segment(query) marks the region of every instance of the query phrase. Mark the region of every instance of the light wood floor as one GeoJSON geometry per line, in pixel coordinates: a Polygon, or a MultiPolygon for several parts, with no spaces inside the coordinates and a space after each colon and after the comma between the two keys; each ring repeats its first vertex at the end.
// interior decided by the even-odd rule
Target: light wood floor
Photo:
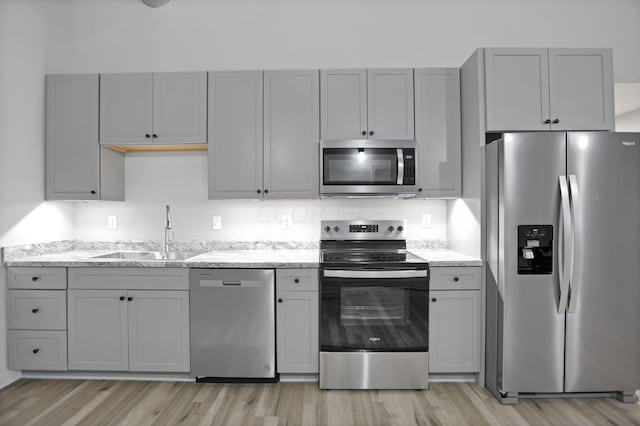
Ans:
{"type": "Polygon", "coordinates": [[[516,406],[501,406],[487,390],[471,384],[431,384],[431,389],[424,391],[321,391],[315,383],[245,384],[200,384],[180,382],[94,381],[72,380],[32,380],[22,379],[0,391],[0,425],[29,425],[33,424],[60,425],[88,424],[93,425],[125,424],[130,425],[160,424],[267,425],[409,425],[418,424],[455,425],[640,425],[640,404],[624,404],[612,399],[579,399],[523,400],[516,406]]]}

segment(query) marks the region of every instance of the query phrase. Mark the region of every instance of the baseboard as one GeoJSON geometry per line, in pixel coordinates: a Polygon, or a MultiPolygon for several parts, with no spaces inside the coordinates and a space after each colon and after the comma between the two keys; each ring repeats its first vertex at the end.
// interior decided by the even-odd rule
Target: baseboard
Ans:
{"type": "Polygon", "coordinates": [[[460,374],[433,374],[429,374],[429,382],[434,383],[445,383],[449,382],[468,383],[477,383],[478,379],[478,375],[476,373],[460,374]]]}
{"type": "Polygon", "coordinates": [[[127,372],[112,372],[108,373],[102,372],[47,372],[23,371],[22,377],[32,379],[89,380],[121,380],[144,381],[168,381],[191,382],[195,382],[195,378],[191,377],[187,374],[144,373],[138,374],[127,372]]]}
{"type": "Polygon", "coordinates": [[[16,372],[15,374],[7,374],[0,376],[0,389],[1,389],[13,383],[21,378],[21,374],[16,372]]]}
{"type": "Polygon", "coordinates": [[[305,383],[307,382],[311,383],[318,382],[318,374],[292,374],[294,373],[286,374],[281,373],[279,379],[280,377],[280,382],[301,382],[305,383]]]}

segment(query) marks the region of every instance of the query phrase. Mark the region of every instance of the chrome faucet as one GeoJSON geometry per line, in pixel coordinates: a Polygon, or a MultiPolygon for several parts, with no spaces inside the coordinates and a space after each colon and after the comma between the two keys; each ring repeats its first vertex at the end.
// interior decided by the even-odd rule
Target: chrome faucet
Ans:
{"type": "Polygon", "coordinates": [[[166,205],[165,221],[164,234],[164,238],[163,253],[166,253],[165,254],[169,252],[169,232],[172,228],[170,212],[170,206],[166,205]]]}

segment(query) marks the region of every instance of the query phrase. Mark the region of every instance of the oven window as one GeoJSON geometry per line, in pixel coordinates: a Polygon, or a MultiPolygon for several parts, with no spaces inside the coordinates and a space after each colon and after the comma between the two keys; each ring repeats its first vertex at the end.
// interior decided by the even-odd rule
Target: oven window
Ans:
{"type": "Polygon", "coordinates": [[[323,185],[397,185],[398,162],[396,149],[388,148],[324,148],[323,153],[323,185]]]}
{"type": "Polygon", "coordinates": [[[428,346],[428,284],[425,278],[392,280],[386,279],[361,279],[331,278],[323,277],[321,287],[321,308],[320,345],[322,351],[426,351],[428,346]]]}

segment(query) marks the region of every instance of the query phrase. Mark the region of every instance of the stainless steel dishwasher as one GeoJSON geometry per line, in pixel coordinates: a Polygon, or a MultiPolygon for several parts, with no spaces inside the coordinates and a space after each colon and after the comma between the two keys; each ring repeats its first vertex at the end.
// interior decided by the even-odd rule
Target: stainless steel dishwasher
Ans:
{"type": "Polygon", "coordinates": [[[196,377],[197,381],[231,381],[254,382],[276,381],[275,364],[275,287],[274,270],[244,269],[191,269],[190,276],[191,371],[191,375],[196,377]]]}

